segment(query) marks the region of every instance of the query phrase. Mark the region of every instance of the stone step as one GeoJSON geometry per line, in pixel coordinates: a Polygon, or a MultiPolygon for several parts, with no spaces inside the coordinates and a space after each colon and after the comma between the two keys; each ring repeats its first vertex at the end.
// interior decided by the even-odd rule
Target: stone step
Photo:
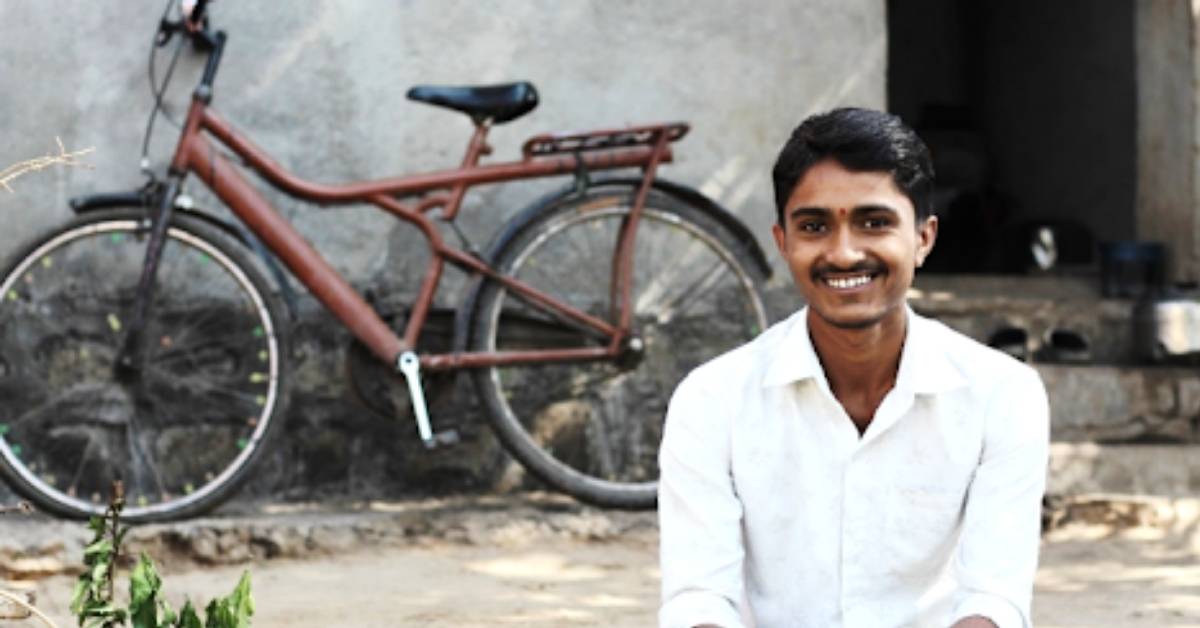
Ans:
{"type": "Polygon", "coordinates": [[[1200,369],[1179,367],[1077,366],[1034,364],[1046,385],[1051,408],[1052,440],[1071,442],[1094,442],[1167,441],[1185,443],[1200,443],[1200,369]]]}
{"type": "Polygon", "coordinates": [[[1167,498],[1200,496],[1200,444],[1125,444],[1101,445],[1094,443],[1053,442],[1051,446],[1047,490],[1048,495],[1064,496],[1088,494],[1152,495],[1167,498]]]}

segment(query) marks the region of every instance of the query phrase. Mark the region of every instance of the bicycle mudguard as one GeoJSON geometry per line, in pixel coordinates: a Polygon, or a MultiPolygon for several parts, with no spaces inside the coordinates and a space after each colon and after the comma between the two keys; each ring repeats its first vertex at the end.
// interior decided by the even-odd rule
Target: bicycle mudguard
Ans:
{"type": "MultiPolygon", "coordinates": [[[[712,218],[728,231],[735,239],[744,244],[768,280],[773,274],[766,254],[752,232],[737,216],[694,188],[656,177],[652,182],[652,187],[658,191],[677,198],[712,218]]],[[[523,228],[553,206],[579,192],[577,185],[573,183],[542,197],[520,211],[495,235],[483,254],[483,258],[489,265],[494,264],[498,255],[523,228]]],[[[479,293],[484,283],[484,276],[478,275],[471,279],[467,294],[457,309],[454,324],[454,351],[465,351],[469,341],[471,316],[479,293]]],[[[589,180],[588,188],[605,185],[614,186],[628,186],[633,194],[642,183],[642,178],[627,176],[600,177],[589,180]]]]}
{"type": "MultiPolygon", "coordinates": [[[[236,241],[252,250],[263,262],[272,278],[277,282],[290,318],[295,319],[297,308],[295,291],[278,261],[253,233],[239,223],[232,223],[200,210],[176,207],[175,212],[204,222],[233,237],[236,241]]],[[[69,200],[69,205],[74,213],[79,214],[108,209],[131,208],[143,208],[149,210],[153,207],[155,191],[144,187],[132,191],[94,194],[74,197],[69,200]]]]}
{"type": "MultiPolygon", "coordinates": [[[[715,220],[730,232],[736,239],[747,247],[767,279],[773,275],[768,258],[750,229],[734,214],[694,188],[656,177],[652,182],[653,188],[688,203],[715,220]]],[[[572,184],[542,197],[521,211],[499,231],[488,246],[484,258],[493,263],[493,258],[518,231],[548,208],[578,192],[576,185],[572,184]]],[[[642,184],[641,177],[598,177],[591,179],[588,187],[607,185],[628,185],[634,192],[642,184]]]]}
{"type": "Polygon", "coordinates": [[[73,197],[69,201],[69,205],[73,212],[80,214],[95,210],[115,208],[134,207],[150,207],[152,198],[145,188],[140,188],[132,191],[96,194],[73,197]]]}

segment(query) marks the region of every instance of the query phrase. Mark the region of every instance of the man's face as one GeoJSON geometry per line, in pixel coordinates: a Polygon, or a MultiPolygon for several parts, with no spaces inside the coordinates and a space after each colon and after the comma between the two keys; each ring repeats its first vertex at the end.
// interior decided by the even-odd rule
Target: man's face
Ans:
{"type": "Polygon", "coordinates": [[[917,225],[914,206],[898,188],[888,172],[854,172],[827,158],[809,169],[795,187],[785,207],[782,225],[774,225],[773,232],[778,248],[788,263],[796,284],[809,305],[810,312],[833,327],[857,329],[871,327],[893,316],[902,317],[905,295],[912,282],[914,272],[932,249],[937,230],[937,219],[931,216],[917,225]]]}

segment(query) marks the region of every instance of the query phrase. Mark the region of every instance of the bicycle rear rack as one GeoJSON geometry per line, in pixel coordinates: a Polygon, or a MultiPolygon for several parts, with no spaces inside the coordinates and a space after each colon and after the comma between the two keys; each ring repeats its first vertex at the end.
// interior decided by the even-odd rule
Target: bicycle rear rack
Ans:
{"type": "Polygon", "coordinates": [[[537,135],[527,140],[523,145],[522,152],[526,159],[558,154],[624,148],[636,146],[653,146],[661,133],[665,133],[669,142],[674,142],[682,138],[690,128],[687,123],[669,123],[664,124],[595,131],[537,135]]]}

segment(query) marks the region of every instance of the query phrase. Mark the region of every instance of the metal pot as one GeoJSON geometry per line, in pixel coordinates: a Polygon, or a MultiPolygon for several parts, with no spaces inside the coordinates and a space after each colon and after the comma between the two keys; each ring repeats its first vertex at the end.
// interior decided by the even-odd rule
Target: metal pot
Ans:
{"type": "Polygon", "coordinates": [[[1152,362],[1188,361],[1200,356],[1200,299],[1180,296],[1162,296],[1157,298],[1146,299],[1138,303],[1134,310],[1135,346],[1140,358],[1152,362]]]}

